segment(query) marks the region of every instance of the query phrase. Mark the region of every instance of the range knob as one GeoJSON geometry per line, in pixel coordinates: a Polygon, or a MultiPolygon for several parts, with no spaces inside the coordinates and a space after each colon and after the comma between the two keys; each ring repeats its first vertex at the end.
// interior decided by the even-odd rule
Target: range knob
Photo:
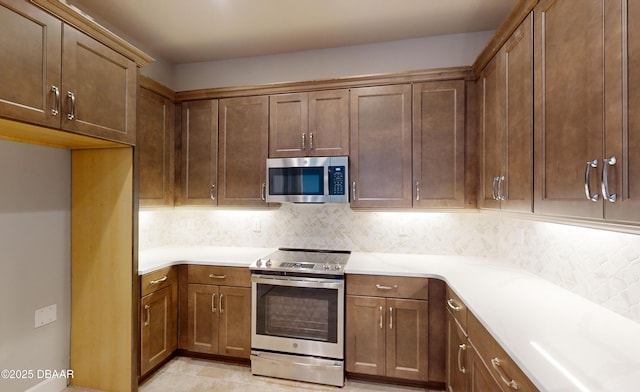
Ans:
{"type": "Polygon", "coordinates": [[[266,267],[270,267],[272,266],[272,262],[271,259],[266,259],[266,262],[265,263],[266,267]]]}
{"type": "Polygon", "coordinates": [[[329,270],[331,269],[331,265],[327,263],[326,262],[323,266],[324,270],[329,270]]]}
{"type": "Polygon", "coordinates": [[[258,259],[256,262],[256,266],[259,267],[261,267],[262,263],[262,259],[258,259]]]}
{"type": "Polygon", "coordinates": [[[340,271],[342,268],[343,267],[339,264],[335,264],[334,267],[335,270],[340,271]]]}

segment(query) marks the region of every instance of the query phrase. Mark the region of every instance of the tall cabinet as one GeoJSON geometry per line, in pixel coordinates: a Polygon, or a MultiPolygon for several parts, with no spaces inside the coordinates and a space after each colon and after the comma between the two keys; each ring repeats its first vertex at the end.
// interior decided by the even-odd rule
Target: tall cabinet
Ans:
{"type": "Polygon", "coordinates": [[[492,60],[481,73],[479,82],[480,124],[480,148],[481,157],[479,208],[489,208],[531,213],[533,209],[532,199],[533,185],[533,43],[532,29],[533,15],[532,12],[515,31],[492,60]]]}
{"type": "Polygon", "coordinates": [[[465,198],[465,80],[460,80],[417,83],[413,84],[413,119],[412,123],[413,181],[413,207],[450,208],[464,208],[465,198]]]}
{"type": "Polygon", "coordinates": [[[182,104],[182,113],[181,146],[180,145],[181,159],[180,192],[175,204],[188,205],[217,205],[218,129],[218,100],[189,101],[182,104]]]}
{"type": "Polygon", "coordinates": [[[268,146],[269,120],[269,102],[267,96],[255,96],[253,97],[229,98],[219,100],[219,113],[218,188],[217,192],[218,200],[218,205],[239,206],[255,206],[266,205],[266,177],[266,162],[268,146]]]}
{"type": "Polygon", "coordinates": [[[351,133],[350,175],[351,187],[351,207],[412,207],[412,181],[411,84],[389,86],[356,88],[351,91],[350,103],[351,133]]]}

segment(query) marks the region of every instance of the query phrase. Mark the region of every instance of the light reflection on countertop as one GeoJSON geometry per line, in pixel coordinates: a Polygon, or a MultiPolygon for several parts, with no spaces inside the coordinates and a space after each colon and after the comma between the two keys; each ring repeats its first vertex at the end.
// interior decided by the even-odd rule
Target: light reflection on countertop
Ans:
{"type": "MultiPolygon", "coordinates": [[[[636,391],[640,382],[640,324],[624,317],[503,260],[478,257],[353,252],[345,269],[346,274],[363,274],[409,276],[442,279],[460,296],[467,306],[541,391],[616,391],[636,391]]],[[[272,252],[276,248],[200,247],[185,246],[153,249],[139,253],[139,271],[141,275],[166,266],[186,263],[237,266],[248,266],[255,260],[272,252]]]]}

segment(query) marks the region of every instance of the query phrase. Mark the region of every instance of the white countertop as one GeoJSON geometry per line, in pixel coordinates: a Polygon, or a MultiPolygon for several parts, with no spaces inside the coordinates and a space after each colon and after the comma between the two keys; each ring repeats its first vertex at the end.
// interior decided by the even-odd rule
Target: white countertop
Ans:
{"type": "MultiPolygon", "coordinates": [[[[640,324],[589,301],[528,272],[497,260],[458,256],[441,256],[353,252],[344,272],[354,274],[372,274],[425,277],[442,279],[459,295],[474,314],[541,391],[613,391],[618,392],[640,390],[640,324]]],[[[170,265],[184,263],[247,266],[256,259],[276,250],[269,248],[195,247],[174,247],[141,252],[139,259],[139,273],[143,274],[170,265]]]]}
{"type": "Polygon", "coordinates": [[[176,247],[161,247],[139,252],[138,265],[138,274],[142,275],[168,266],[182,264],[193,264],[250,267],[248,266],[260,257],[267,255],[276,250],[276,248],[225,247],[211,246],[180,246],[176,247]]]}

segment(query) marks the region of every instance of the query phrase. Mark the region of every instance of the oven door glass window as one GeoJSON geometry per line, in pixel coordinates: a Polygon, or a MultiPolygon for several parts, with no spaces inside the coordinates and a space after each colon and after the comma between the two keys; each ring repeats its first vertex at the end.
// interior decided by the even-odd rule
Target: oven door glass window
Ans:
{"type": "Polygon", "coordinates": [[[296,168],[269,168],[269,191],[270,195],[286,196],[287,195],[325,195],[324,184],[324,167],[306,167],[296,168]]]}
{"type": "Polygon", "coordinates": [[[337,343],[338,337],[338,290],[321,288],[306,288],[265,284],[257,284],[256,333],[261,335],[312,340],[333,343],[337,343]]]}

